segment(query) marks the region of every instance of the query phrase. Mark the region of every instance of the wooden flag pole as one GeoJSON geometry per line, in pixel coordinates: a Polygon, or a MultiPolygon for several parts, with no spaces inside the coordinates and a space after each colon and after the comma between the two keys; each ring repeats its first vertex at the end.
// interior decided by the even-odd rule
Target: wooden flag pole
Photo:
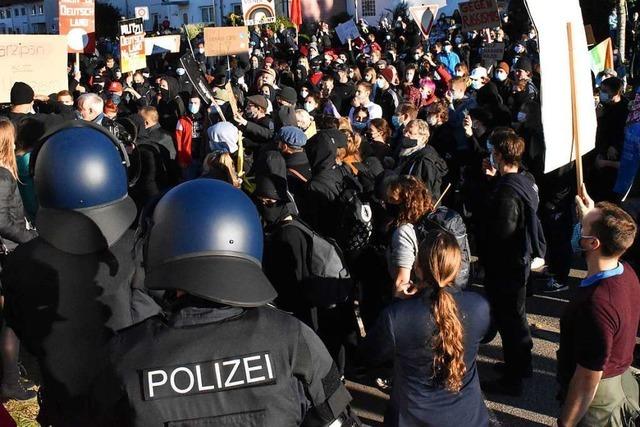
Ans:
{"type": "Polygon", "coordinates": [[[572,115],[573,143],[576,171],[577,189],[578,195],[582,195],[583,171],[580,144],[580,134],[578,125],[575,74],[574,52],[573,43],[573,26],[571,22],[567,22],[567,37],[568,43],[569,63],[570,81],[571,93],[572,115]]]}

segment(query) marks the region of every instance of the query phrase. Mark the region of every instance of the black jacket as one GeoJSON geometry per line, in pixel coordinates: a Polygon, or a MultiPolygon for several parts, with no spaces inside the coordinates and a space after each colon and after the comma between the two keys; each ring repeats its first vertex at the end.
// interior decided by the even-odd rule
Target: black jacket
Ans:
{"type": "Polygon", "coordinates": [[[432,146],[426,145],[425,147],[414,153],[408,156],[399,158],[397,172],[402,175],[410,175],[421,179],[426,185],[431,192],[434,200],[439,199],[441,192],[441,188],[443,177],[448,173],[448,168],[446,163],[432,146]]]}
{"type": "Polygon", "coordinates": [[[0,167],[0,237],[8,249],[13,249],[17,244],[27,242],[38,235],[34,230],[27,230],[24,209],[16,180],[10,172],[5,167],[0,167]]]}

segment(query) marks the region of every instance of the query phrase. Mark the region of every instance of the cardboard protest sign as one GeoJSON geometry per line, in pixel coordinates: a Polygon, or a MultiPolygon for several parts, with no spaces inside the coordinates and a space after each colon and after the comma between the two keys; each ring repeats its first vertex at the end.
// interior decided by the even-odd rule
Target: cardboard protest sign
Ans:
{"type": "Polygon", "coordinates": [[[95,0],[59,0],[58,6],[59,10],[59,34],[67,36],[68,53],[93,53],[95,50],[95,0]]]}
{"type": "Polygon", "coordinates": [[[462,21],[462,31],[467,32],[479,30],[501,26],[501,22],[496,1],[497,0],[472,0],[467,2],[461,2],[457,5],[460,12],[462,21]]]}
{"type": "Polygon", "coordinates": [[[145,35],[142,18],[124,20],[119,22],[120,32],[120,50],[121,54],[120,63],[120,70],[124,73],[141,69],[146,67],[145,43],[144,41],[145,35]]]}
{"type": "Polygon", "coordinates": [[[145,55],[149,56],[149,55],[165,53],[171,52],[172,53],[176,53],[180,52],[180,35],[165,35],[167,36],[152,37],[144,39],[145,47],[145,55]]]}
{"type": "Polygon", "coordinates": [[[245,26],[241,27],[208,27],[204,28],[205,53],[208,56],[223,56],[247,53],[249,46],[248,41],[248,28],[245,26]]]}
{"type": "Polygon", "coordinates": [[[242,0],[242,5],[244,22],[247,26],[271,23],[274,23],[276,15],[275,8],[275,0],[242,0]]]}
{"type": "Polygon", "coordinates": [[[439,8],[438,5],[423,5],[419,6],[409,7],[409,11],[411,15],[420,29],[424,37],[428,38],[430,32],[436,15],[439,8]]]}
{"type": "Polygon", "coordinates": [[[213,96],[199,65],[195,60],[192,54],[188,52],[180,58],[180,62],[189,80],[203,101],[210,105],[214,102],[213,96]]]}
{"type": "Polygon", "coordinates": [[[611,38],[607,38],[607,39],[597,45],[589,51],[591,60],[591,69],[595,76],[596,76],[607,68],[612,69],[614,68],[613,53],[613,44],[611,38]]]}
{"type": "Polygon", "coordinates": [[[0,102],[10,102],[10,91],[15,81],[21,81],[30,85],[36,94],[47,95],[68,89],[67,62],[67,37],[63,35],[0,35],[0,87],[0,102]]]}
{"type": "Polygon", "coordinates": [[[590,61],[579,0],[555,1],[551,12],[548,0],[526,0],[525,2],[538,34],[541,70],[555,70],[541,73],[541,86],[545,89],[541,92],[542,120],[546,148],[545,161],[545,173],[552,171],[574,160],[574,137],[579,137],[581,155],[587,153],[595,147],[595,137],[597,124],[593,98],[590,61]],[[572,82],[570,72],[570,55],[573,59],[574,68],[573,91],[575,95],[575,119],[577,124],[576,135],[573,130],[572,82]],[[567,23],[571,23],[573,28],[572,35],[573,51],[570,53],[567,23]]]}
{"type": "Polygon", "coordinates": [[[353,20],[350,20],[345,22],[338,25],[335,30],[342,44],[348,43],[348,39],[354,40],[361,36],[357,26],[353,20]]]}
{"type": "Polygon", "coordinates": [[[141,18],[145,21],[149,20],[149,8],[146,6],[138,6],[140,7],[135,7],[134,12],[135,10],[135,17],[137,18],[141,18]]]}
{"type": "Polygon", "coordinates": [[[505,42],[495,42],[485,46],[483,50],[482,57],[484,64],[494,65],[498,61],[502,60],[504,56],[505,42]]]}

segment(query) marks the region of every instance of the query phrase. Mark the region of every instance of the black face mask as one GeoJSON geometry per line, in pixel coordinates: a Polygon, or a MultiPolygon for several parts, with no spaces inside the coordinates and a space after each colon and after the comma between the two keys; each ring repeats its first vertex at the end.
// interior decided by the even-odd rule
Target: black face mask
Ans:
{"type": "Polygon", "coordinates": [[[408,149],[416,147],[418,145],[418,141],[419,140],[406,137],[404,137],[401,143],[401,148],[406,149],[408,149]]]}
{"type": "Polygon", "coordinates": [[[67,105],[60,102],[58,102],[56,106],[57,111],[60,113],[69,113],[74,111],[74,106],[72,105],[67,105]]]}
{"type": "Polygon", "coordinates": [[[278,201],[273,205],[269,206],[265,206],[261,204],[258,205],[258,209],[263,219],[267,225],[271,225],[275,224],[279,222],[287,216],[291,214],[290,213],[286,202],[278,201]]]}
{"type": "Polygon", "coordinates": [[[99,84],[94,84],[92,87],[92,92],[96,93],[100,93],[102,92],[104,88],[103,85],[99,84]]]}
{"type": "Polygon", "coordinates": [[[133,87],[134,90],[139,91],[144,87],[144,84],[140,83],[133,83],[132,87],[133,87]]]}

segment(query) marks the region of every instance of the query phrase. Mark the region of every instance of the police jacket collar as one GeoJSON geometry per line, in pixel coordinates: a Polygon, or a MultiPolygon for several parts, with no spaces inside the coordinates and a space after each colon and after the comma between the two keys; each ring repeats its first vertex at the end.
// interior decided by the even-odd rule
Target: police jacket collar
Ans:
{"type": "Polygon", "coordinates": [[[211,302],[195,297],[189,295],[185,295],[177,300],[171,308],[171,312],[168,317],[168,323],[174,327],[187,327],[219,322],[238,317],[244,314],[246,309],[238,307],[233,307],[211,302]]]}

